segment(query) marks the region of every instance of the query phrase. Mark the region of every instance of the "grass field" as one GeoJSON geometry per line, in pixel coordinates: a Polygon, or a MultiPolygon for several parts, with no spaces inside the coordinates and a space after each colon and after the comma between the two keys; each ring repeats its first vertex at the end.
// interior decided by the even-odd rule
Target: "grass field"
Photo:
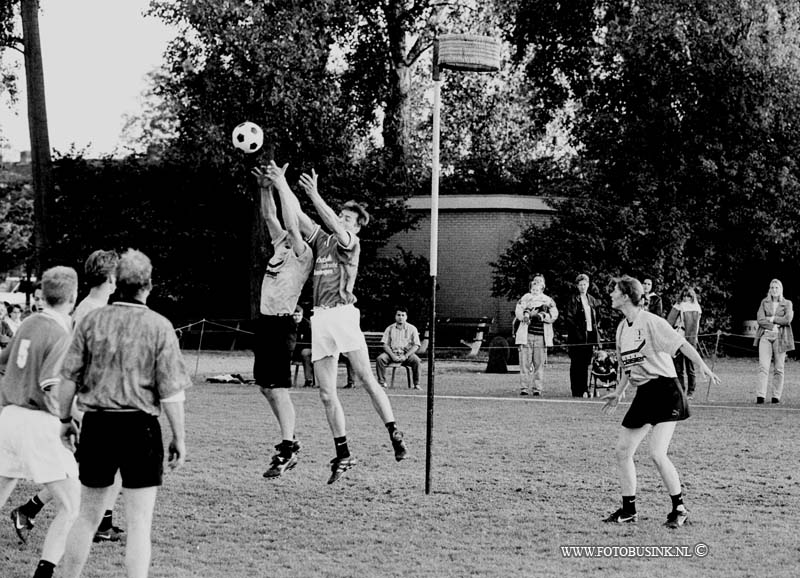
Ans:
{"type": "MultiPolygon", "coordinates": [[[[800,364],[787,361],[787,384],[782,405],[753,405],[756,361],[722,360],[715,366],[723,381],[706,402],[704,384],[694,404],[692,418],[678,426],[670,452],[683,480],[691,524],[673,532],[662,526],[671,503],[643,445],[637,458],[639,524],[609,527],[600,520],[619,506],[619,490],[611,452],[626,405],[611,417],[602,414],[597,400],[569,399],[567,358],[553,358],[547,368],[545,398],[518,398],[517,375],[486,375],[483,363],[437,362],[432,492],[425,495],[426,393],[400,388],[389,391],[395,412],[409,443],[411,458],[396,464],[387,435],[362,388],[341,391],[352,452],[361,462],[337,484],[325,485],[334,448],[316,390],[300,389],[292,393],[298,411],[298,436],[303,445],[299,466],[278,480],[262,479],[279,432],[266,402],[253,386],[208,384],[204,378],[213,373],[250,373],[250,359],[242,355],[205,355],[199,360],[187,353],[188,367],[199,372],[186,404],[189,459],[184,469],[169,474],[157,500],[151,577],[302,577],[477,576],[505,577],[552,576],[721,576],[798,576],[800,504],[798,426],[800,419],[800,364]],[[708,556],[575,558],[562,555],[561,546],[685,546],[693,553],[696,544],[707,544],[708,556]]],[[[36,488],[23,482],[0,513],[0,577],[28,577],[32,572],[52,510],[42,512],[27,547],[19,545],[8,520],[8,511],[36,488]]],[[[123,576],[123,546],[99,543],[93,547],[84,577],[123,576]]],[[[115,516],[124,528],[124,509],[119,507],[115,516]]]]}

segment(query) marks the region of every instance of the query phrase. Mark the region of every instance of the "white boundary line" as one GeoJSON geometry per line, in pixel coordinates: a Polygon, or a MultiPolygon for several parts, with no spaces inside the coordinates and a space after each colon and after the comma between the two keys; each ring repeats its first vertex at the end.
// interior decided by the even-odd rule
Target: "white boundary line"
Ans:
{"type": "MultiPolygon", "coordinates": [[[[593,398],[587,401],[587,398],[577,399],[551,399],[553,398],[526,399],[502,397],[442,395],[434,394],[435,399],[483,401],[499,401],[529,403],[543,403],[595,405],[599,405],[600,398],[593,398]]],[[[788,407],[779,405],[765,403],[763,408],[754,403],[750,405],[715,405],[704,403],[690,403],[690,408],[719,409],[751,410],[756,411],[773,411],[800,412],[800,408],[788,407]]],[[[424,400],[425,396],[394,393],[388,393],[392,397],[418,398],[424,400]]],[[[629,405],[629,402],[622,402],[621,405],[629,405]]]]}

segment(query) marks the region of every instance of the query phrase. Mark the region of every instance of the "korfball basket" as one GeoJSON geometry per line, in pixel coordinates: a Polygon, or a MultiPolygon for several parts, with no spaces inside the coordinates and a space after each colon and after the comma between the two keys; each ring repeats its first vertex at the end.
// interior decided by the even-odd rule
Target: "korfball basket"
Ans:
{"type": "Polygon", "coordinates": [[[500,55],[500,41],[490,37],[466,34],[444,34],[438,37],[438,63],[439,67],[452,70],[486,72],[499,71],[501,62],[500,55]]]}

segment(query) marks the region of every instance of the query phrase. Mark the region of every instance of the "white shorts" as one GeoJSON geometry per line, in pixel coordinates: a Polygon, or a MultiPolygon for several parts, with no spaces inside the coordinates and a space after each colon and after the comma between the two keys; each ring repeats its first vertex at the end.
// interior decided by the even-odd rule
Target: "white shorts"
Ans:
{"type": "Polygon", "coordinates": [[[312,337],[312,362],[331,356],[338,357],[339,354],[362,349],[367,349],[365,338],[360,328],[360,312],[353,304],[328,309],[322,308],[315,308],[311,319],[312,337]]]}
{"type": "Polygon", "coordinates": [[[59,420],[50,413],[10,405],[0,409],[0,476],[16,479],[27,479],[39,484],[43,484],[78,477],[78,469],[74,456],[61,442],[59,420]]]}

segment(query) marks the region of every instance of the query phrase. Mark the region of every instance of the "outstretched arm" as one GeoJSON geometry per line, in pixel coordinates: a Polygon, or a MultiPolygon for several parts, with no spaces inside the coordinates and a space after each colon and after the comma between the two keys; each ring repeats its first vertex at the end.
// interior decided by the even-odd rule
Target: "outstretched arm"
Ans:
{"type": "Polygon", "coordinates": [[[314,221],[304,213],[297,198],[289,186],[284,174],[289,164],[285,164],[283,167],[279,167],[272,160],[267,170],[267,174],[272,183],[278,191],[281,200],[282,214],[289,233],[299,239],[301,234],[307,237],[312,233],[315,227],[314,221]]]}
{"type": "Polygon", "coordinates": [[[336,236],[339,243],[345,247],[350,241],[350,236],[348,232],[341,223],[338,216],[334,211],[322,198],[318,191],[317,182],[318,176],[313,169],[311,175],[306,174],[302,174],[299,181],[326,227],[336,236]]]}
{"type": "Polygon", "coordinates": [[[715,374],[711,370],[701,357],[697,350],[692,345],[685,341],[684,341],[679,349],[682,354],[694,364],[695,368],[698,368],[702,374],[714,383],[718,385],[720,382],[720,378],[715,374]]]}
{"type": "Polygon", "coordinates": [[[267,174],[262,169],[257,167],[250,172],[256,177],[259,186],[260,198],[260,205],[261,213],[266,223],[271,239],[275,240],[282,234],[283,230],[277,217],[277,209],[274,200],[272,190],[272,183],[267,174]]]}

